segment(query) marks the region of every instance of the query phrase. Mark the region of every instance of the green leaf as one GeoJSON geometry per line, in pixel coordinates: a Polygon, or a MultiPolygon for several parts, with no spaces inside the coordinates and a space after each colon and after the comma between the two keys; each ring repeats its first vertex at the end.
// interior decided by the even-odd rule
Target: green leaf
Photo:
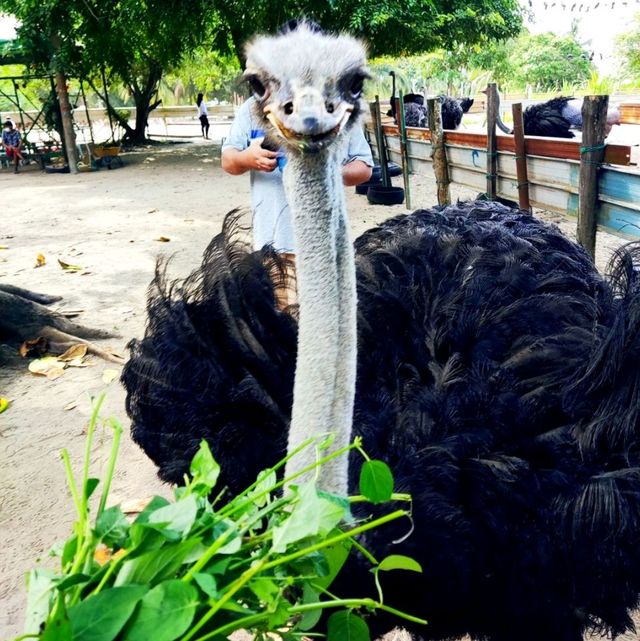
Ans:
{"type": "Polygon", "coordinates": [[[58,591],[63,591],[73,586],[83,584],[88,582],[92,577],[89,575],[81,573],[77,573],[66,577],[55,585],[58,591]]]}
{"type": "Polygon", "coordinates": [[[215,485],[220,473],[220,467],[213,457],[208,443],[203,439],[200,443],[199,449],[192,461],[190,467],[190,473],[195,484],[204,486],[206,495],[215,485]]]}
{"type": "Polygon", "coordinates": [[[162,548],[145,553],[132,559],[128,559],[123,562],[114,582],[114,586],[120,586],[126,584],[143,584],[161,581],[175,575],[177,571],[192,548],[198,544],[200,539],[195,538],[176,544],[169,544],[162,548]]]}
{"type": "Polygon", "coordinates": [[[277,605],[281,589],[274,581],[267,577],[257,577],[249,583],[249,587],[259,600],[267,606],[267,609],[274,609],[277,605]]]}
{"type": "Polygon", "coordinates": [[[166,498],[159,496],[154,496],[144,509],[143,511],[138,514],[133,523],[136,524],[147,524],[151,515],[158,511],[162,507],[170,505],[170,502],[166,498]]]}
{"type": "Polygon", "coordinates": [[[84,490],[87,501],[91,496],[99,484],[99,479],[95,478],[88,478],[86,482],[85,488],[84,490]]]}
{"type": "Polygon", "coordinates": [[[282,627],[291,617],[291,613],[289,611],[290,604],[285,600],[279,600],[275,602],[275,607],[270,612],[270,614],[267,620],[267,624],[270,630],[277,630],[282,627]]]}
{"type": "Polygon", "coordinates": [[[175,579],[158,584],[143,597],[139,607],[125,630],[123,641],[172,641],[184,633],[189,627],[193,619],[197,603],[197,591],[193,586],[178,579],[175,579]]]}
{"type": "MultiPolygon", "coordinates": [[[[342,568],[348,557],[352,544],[349,540],[345,540],[324,548],[322,551],[328,563],[329,571],[324,575],[320,575],[314,581],[314,585],[326,590],[331,584],[339,572],[342,568]]],[[[336,534],[340,533],[339,530],[336,534]]]]}
{"type": "Polygon", "coordinates": [[[40,641],[69,641],[72,637],[71,624],[66,610],[64,598],[61,594],[56,603],[54,616],[48,621],[44,631],[40,637],[40,641]]]}
{"type": "Polygon", "coordinates": [[[204,573],[195,573],[193,576],[197,584],[207,596],[217,598],[218,596],[217,582],[214,576],[210,574],[204,573]]]}
{"type": "Polygon", "coordinates": [[[37,568],[30,571],[27,578],[28,589],[24,633],[39,633],[41,624],[46,620],[53,603],[53,590],[56,576],[54,572],[48,569],[42,568],[37,568]]]}
{"type": "Polygon", "coordinates": [[[75,535],[65,541],[62,552],[61,559],[61,564],[64,569],[68,564],[72,562],[77,550],[77,536],[75,535]]]}
{"type": "Polygon", "coordinates": [[[390,469],[384,462],[377,460],[369,460],[364,463],[361,469],[359,483],[360,493],[370,501],[375,504],[390,500],[393,493],[394,485],[393,476],[390,469]]]}
{"type": "Polygon", "coordinates": [[[211,544],[222,536],[226,534],[226,542],[222,547],[218,549],[217,554],[233,554],[240,550],[242,544],[242,540],[239,534],[236,524],[230,520],[226,519],[218,522],[213,528],[209,544],[211,544]],[[230,535],[228,532],[231,530],[230,535]]]}
{"type": "Polygon", "coordinates": [[[133,549],[133,553],[129,554],[129,559],[152,550],[158,549],[167,543],[167,538],[161,532],[146,524],[139,524],[133,523],[130,528],[129,533],[129,541],[125,547],[133,549]]]}
{"type": "Polygon", "coordinates": [[[195,521],[198,509],[197,498],[195,495],[188,495],[179,501],[166,505],[151,513],[148,518],[148,525],[154,527],[163,533],[168,538],[173,540],[184,537],[189,532],[195,521]]]}
{"type": "MultiPolygon", "coordinates": [[[[315,627],[320,619],[322,614],[322,609],[320,608],[314,610],[306,611],[296,626],[296,628],[302,631],[306,631],[315,627]]],[[[314,603],[319,600],[319,591],[314,588],[307,583],[304,584],[303,591],[303,604],[314,603]]]]}
{"type": "Polygon", "coordinates": [[[266,492],[270,492],[277,483],[277,477],[275,471],[270,469],[268,470],[264,470],[259,473],[257,479],[257,484],[249,495],[249,496],[258,507],[262,507],[268,504],[270,500],[270,494],[264,494],[266,492]]]}
{"type": "Polygon", "coordinates": [[[420,573],[423,571],[421,566],[418,562],[411,558],[403,555],[389,555],[380,562],[376,569],[380,571],[403,570],[411,571],[420,573]]]}
{"type": "Polygon", "coordinates": [[[298,501],[294,506],[289,517],[279,525],[273,528],[273,551],[280,553],[284,552],[289,544],[296,542],[307,537],[319,534],[324,535],[333,529],[344,517],[346,513],[344,505],[329,498],[320,498],[313,482],[303,484],[298,489],[298,501]]]}
{"type": "Polygon", "coordinates": [[[119,506],[114,506],[103,511],[97,519],[95,527],[95,533],[97,537],[109,547],[121,546],[125,539],[129,529],[129,524],[124,514],[119,506]]]}
{"type": "Polygon", "coordinates": [[[112,641],[116,637],[131,615],[139,601],[148,590],[147,586],[124,586],[105,590],[81,602],[69,609],[69,618],[72,624],[73,636],[73,641],[112,641]]]}
{"type": "Polygon", "coordinates": [[[327,641],[370,641],[370,636],[368,626],[364,620],[349,610],[345,610],[336,612],[329,617],[327,629],[327,641]]]}

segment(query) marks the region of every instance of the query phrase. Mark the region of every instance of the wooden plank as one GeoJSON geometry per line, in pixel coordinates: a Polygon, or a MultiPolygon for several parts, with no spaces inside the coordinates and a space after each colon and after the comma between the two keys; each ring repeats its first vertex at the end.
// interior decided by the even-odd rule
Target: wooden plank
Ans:
{"type": "MultiPolygon", "coordinates": [[[[571,160],[580,160],[580,142],[564,139],[527,136],[525,140],[525,147],[527,155],[532,155],[571,160]]],[[[478,148],[486,148],[487,139],[485,134],[471,132],[451,131],[445,131],[445,143],[478,148]]],[[[607,144],[605,151],[604,163],[626,166],[631,165],[631,145],[607,144]]],[[[515,153],[514,137],[497,134],[497,147],[498,151],[515,153]]],[[[407,127],[407,139],[430,140],[430,133],[428,129],[407,127]]],[[[398,134],[397,125],[384,125],[385,134],[398,134]]]]}
{"type": "Polygon", "coordinates": [[[516,103],[512,105],[512,111],[514,126],[514,135],[516,171],[518,182],[518,193],[519,205],[521,209],[531,212],[527,163],[523,119],[522,103],[516,103]]]}
{"type": "Polygon", "coordinates": [[[486,181],[487,179],[486,191],[487,195],[490,200],[494,200],[496,196],[497,180],[497,141],[496,126],[498,115],[499,101],[496,83],[489,83],[487,87],[487,139],[486,147],[487,153],[486,170],[486,181]]]}
{"type": "Polygon", "coordinates": [[[403,106],[403,92],[400,91],[398,100],[396,104],[400,134],[400,146],[403,181],[405,191],[406,209],[412,209],[411,203],[410,180],[409,176],[410,171],[406,132],[405,113],[403,106]]]}
{"type": "Polygon", "coordinates": [[[640,173],[636,172],[628,172],[617,170],[610,168],[603,168],[600,175],[599,186],[600,197],[605,197],[610,200],[623,201],[640,208],[640,173]]]}
{"type": "Polygon", "coordinates": [[[427,102],[428,121],[431,134],[431,142],[433,169],[436,177],[438,205],[447,205],[451,203],[450,184],[450,179],[447,164],[446,150],[444,144],[444,132],[442,124],[441,103],[439,99],[429,99],[427,102]]]}
{"type": "Polygon", "coordinates": [[[607,110],[609,100],[608,96],[584,96],[582,108],[582,118],[583,122],[579,190],[579,208],[577,228],[577,240],[587,251],[591,256],[595,256],[597,221],[598,191],[598,167],[604,156],[604,145],[607,110]]]}
{"type": "Polygon", "coordinates": [[[624,103],[619,106],[621,119],[621,124],[640,124],[640,103],[624,103]]]}

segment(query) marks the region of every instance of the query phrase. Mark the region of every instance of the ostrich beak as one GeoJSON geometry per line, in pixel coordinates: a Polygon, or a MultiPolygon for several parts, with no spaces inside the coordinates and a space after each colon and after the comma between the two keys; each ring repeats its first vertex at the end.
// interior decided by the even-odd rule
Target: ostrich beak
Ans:
{"type": "Polygon", "coordinates": [[[353,105],[344,101],[328,106],[324,97],[321,92],[313,87],[306,86],[295,89],[290,100],[281,103],[275,100],[268,102],[263,108],[264,115],[269,121],[277,133],[285,142],[299,150],[314,152],[326,147],[336,139],[350,119],[354,109],[353,105]]]}

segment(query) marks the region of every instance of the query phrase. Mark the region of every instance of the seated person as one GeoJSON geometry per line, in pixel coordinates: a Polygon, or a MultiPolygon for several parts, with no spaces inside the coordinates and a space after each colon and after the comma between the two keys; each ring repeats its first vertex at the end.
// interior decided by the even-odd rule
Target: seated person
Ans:
{"type": "Polygon", "coordinates": [[[3,125],[2,142],[8,159],[14,162],[14,173],[18,173],[19,161],[23,159],[23,156],[21,152],[22,144],[22,138],[20,133],[11,121],[7,120],[3,125]]]}

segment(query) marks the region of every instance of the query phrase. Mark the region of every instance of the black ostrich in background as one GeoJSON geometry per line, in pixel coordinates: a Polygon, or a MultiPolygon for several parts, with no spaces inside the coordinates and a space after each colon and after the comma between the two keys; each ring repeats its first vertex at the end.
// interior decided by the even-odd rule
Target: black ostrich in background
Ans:
{"type": "MultiPolygon", "coordinates": [[[[470,636],[493,641],[581,641],[585,630],[594,629],[618,634],[632,627],[628,611],[637,606],[640,587],[640,246],[621,248],[603,278],[583,250],[550,225],[496,203],[480,201],[418,211],[389,220],[355,240],[355,280],[357,284],[357,351],[353,435],[360,436],[369,455],[387,460],[396,474],[398,491],[412,493],[414,530],[406,539],[406,524],[394,524],[368,534],[363,542],[379,559],[390,553],[411,555],[422,564],[423,574],[390,572],[384,583],[386,604],[426,617],[430,624],[410,631],[433,640],[470,636]]],[[[180,483],[201,438],[206,438],[223,469],[221,480],[234,493],[285,454],[288,440],[318,422],[319,407],[327,407],[328,425],[349,436],[351,408],[332,403],[334,386],[347,393],[355,330],[355,288],[350,292],[349,244],[337,155],[332,139],[356,124],[365,53],[350,38],[326,36],[300,27],[289,35],[258,39],[248,49],[248,69],[265,129],[278,132],[288,151],[288,194],[299,239],[299,309],[277,310],[272,274],[282,259],[269,248],[254,252],[239,236],[234,215],[206,250],[201,267],[182,282],[169,283],[160,267],[150,290],[146,336],[130,343],[131,357],[123,373],[133,437],[158,465],[161,478],[180,483]],[[314,96],[323,134],[311,133],[277,101],[298,102],[300,93],[314,96]],[[332,220],[336,246],[322,226],[332,220]],[[337,135],[334,122],[351,115],[337,135]],[[335,407],[346,412],[332,424],[335,407]],[[321,332],[310,332],[310,322],[320,323],[321,332]],[[299,52],[295,65],[286,51],[299,52]],[[331,325],[346,310],[345,320],[331,325]]],[[[367,564],[355,553],[331,590],[344,597],[375,590],[367,564]]],[[[398,623],[382,614],[369,618],[372,633],[384,633],[398,623]]],[[[348,470],[348,485],[355,489],[359,470],[354,457],[348,470]]],[[[335,475],[329,469],[319,482],[334,487],[335,475]]],[[[358,516],[367,516],[373,508],[357,505],[358,516]]]]}
{"type": "MultiPolygon", "coordinates": [[[[556,97],[545,102],[528,105],[523,113],[523,126],[525,135],[565,138],[575,138],[574,130],[582,130],[582,99],[577,99],[570,97],[556,97]]],[[[609,135],[613,126],[620,123],[620,112],[618,107],[612,105],[608,108],[605,130],[605,136],[609,135]]],[[[500,111],[498,110],[497,126],[505,133],[512,135],[513,129],[505,125],[500,116],[500,111]]]]}
{"type": "MultiPolygon", "coordinates": [[[[461,123],[463,115],[468,112],[475,100],[469,97],[457,99],[442,94],[438,98],[440,100],[443,128],[447,130],[457,130],[461,123]]],[[[428,117],[423,95],[414,93],[403,94],[403,101],[406,126],[428,128],[428,117]]],[[[395,72],[391,70],[392,82],[392,91],[390,101],[391,109],[386,113],[397,122],[396,111],[396,79],[395,72]]]]}

